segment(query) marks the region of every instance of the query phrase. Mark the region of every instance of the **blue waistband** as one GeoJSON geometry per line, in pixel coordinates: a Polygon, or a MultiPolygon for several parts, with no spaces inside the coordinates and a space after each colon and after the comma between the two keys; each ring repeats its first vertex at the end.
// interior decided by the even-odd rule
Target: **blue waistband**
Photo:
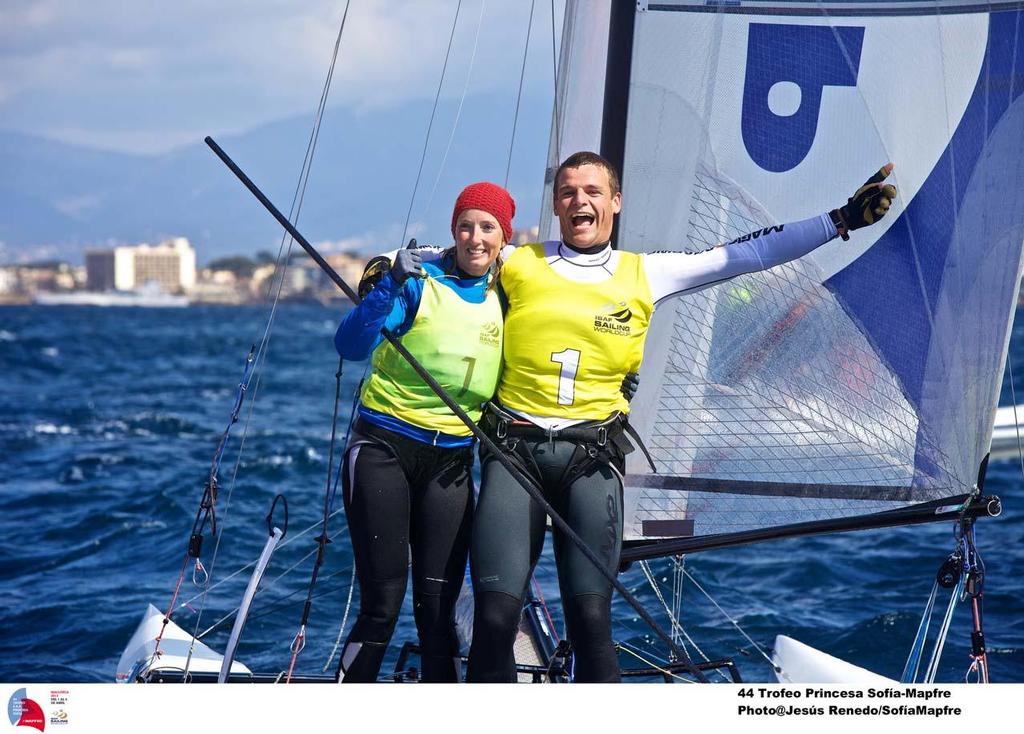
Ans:
{"type": "Polygon", "coordinates": [[[426,444],[446,448],[462,447],[471,445],[475,440],[473,436],[456,436],[415,426],[388,414],[377,411],[360,404],[357,412],[361,418],[374,425],[426,444]]]}

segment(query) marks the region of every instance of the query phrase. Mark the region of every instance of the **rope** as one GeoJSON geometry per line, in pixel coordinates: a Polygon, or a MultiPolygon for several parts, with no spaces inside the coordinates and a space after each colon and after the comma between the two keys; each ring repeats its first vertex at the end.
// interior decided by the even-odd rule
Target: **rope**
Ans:
{"type": "Polygon", "coordinates": [[[430,136],[440,97],[451,52],[453,41],[463,0],[459,0],[456,10],[449,39],[445,58],[428,125],[423,149],[412,193],[400,243],[405,242],[412,211],[419,185],[427,152],[430,136]]]}
{"type": "MultiPolygon", "coordinates": [[[[258,561],[254,560],[246,564],[235,571],[209,587],[206,591],[211,591],[256,565],[258,561]]],[[[288,540],[283,541],[278,548],[280,550],[307,534],[320,525],[321,520],[319,519],[302,531],[293,536],[289,534],[288,540]]],[[[178,609],[185,608],[190,608],[189,605],[201,596],[201,592],[179,604],[178,609]]],[[[338,535],[344,534],[348,528],[339,529],[338,535]]],[[[339,509],[332,513],[332,517],[343,511],[339,509]]]]}
{"type": "MultiPolygon", "coordinates": [[[[275,266],[275,274],[281,270],[277,289],[255,362],[259,367],[254,367],[254,373],[258,372],[254,389],[243,431],[221,522],[221,532],[217,534],[208,575],[213,576],[225,525],[240,467],[243,450],[261,381],[263,360],[268,347],[284,282],[284,276],[287,270],[287,255],[284,261],[284,268],[280,268],[285,241],[289,243],[287,254],[291,252],[291,240],[286,232],[282,237],[275,266]]],[[[350,4],[350,0],[346,4],[335,43],[327,76],[324,83],[299,178],[297,183],[288,217],[290,221],[298,221],[310,172],[333,75],[350,4]]],[[[186,665],[187,675],[207,597],[205,590],[202,594],[186,665]]],[[[273,286],[273,279],[268,286],[268,295],[273,286]]]]}
{"type": "Polygon", "coordinates": [[[939,661],[946,641],[954,609],[964,586],[965,575],[961,574],[959,581],[951,596],[932,654],[923,682],[927,684],[934,683],[939,661]]]}
{"type": "MultiPolygon", "coordinates": [[[[640,565],[648,581],[665,610],[670,620],[671,630],[674,640],[681,643],[684,649],[687,649],[682,640],[688,641],[705,662],[710,662],[710,658],[691,637],[679,621],[678,604],[675,611],[670,609],[663,596],[657,581],[649,567],[648,560],[640,561],[640,565]]],[[[682,566],[680,562],[673,560],[675,566],[674,573],[674,594],[681,600],[681,584],[675,584],[676,579],[682,579],[678,572],[682,566]]],[[[720,670],[715,671],[726,681],[732,680],[720,670]]]]}
{"type": "MultiPolygon", "coordinates": [[[[268,590],[273,589],[280,580],[316,553],[316,549],[308,552],[297,561],[283,571],[269,582],[263,584],[263,589],[268,590]]],[[[224,622],[234,616],[238,611],[239,607],[236,607],[230,611],[197,636],[200,640],[224,622]]],[[[290,598],[299,593],[302,589],[296,589],[282,597],[280,597],[278,601],[290,598]]],[[[336,538],[347,532],[347,528],[342,528],[333,536],[336,538]]],[[[252,614],[249,619],[257,619],[265,615],[261,614],[252,614]]],[[[337,572],[327,577],[330,578],[337,574],[337,572]]],[[[312,526],[315,527],[319,525],[319,521],[312,526]]]]}
{"type": "Polygon", "coordinates": [[[676,616],[665,600],[658,584],[651,571],[648,561],[642,560],[639,564],[649,584],[654,591],[657,598],[665,610],[670,622],[670,629],[673,635],[674,640],[678,640],[682,631],[682,626],[679,622],[676,616]]]}
{"type": "Polygon", "coordinates": [[[515,108],[513,119],[513,123],[507,163],[504,181],[504,186],[507,190],[510,173],[516,131],[528,56],[529,45],[532,28],[532,22],[536,0],[531,0],[530,12],[523,57],[515,108]]]}
{"type": "MultiPolygon", "coordinates": [[[[337,485],[337,481],[332,481],[334,470],[334,457],[336,445],[338,416],[344,363],[343,358],[339,357],[338,366],[335,376],[336,384],[332,418],[332,425],[321,525],[322,529],[320,535],[316,538],[317,554],[311,574],[306,601],[304,606],[299,630],[296,635],[292,649],[293,653],[285,681],[289,684],[299,652],[305,647],[305,630],[307,626],[315,588],[320,568],[323,564],[327,544],[331,541],[327,535],[330,516],[330,509],[337,485]]],[[[339,459],[339,471],[344,462],[339,459]]]]}
{"type": "Polygon", "coordinates": [[[901,683],[915,683],[919,671],[921,656],[927,636],[939,585],[937,580],[933,586],[923,614],[903,672],[901,676],[901,683]]]}
{"type": "Polygon", "coordinates": [[[558,56],[556,40],[556,25],[554,0],[550,2],[551,16],[551,27],[554,97],[553,111],[554,121],[554,129],[556,166],[561,163],[561,148],[560,144],[561,122],[559,115],[558,96],[558,56]]]}
{"type": "Polygon", "coordinates": [[[336,655],[343,638],[352,602],[356,579],[356,568],[353,562],[352,569],[352,576],[350,581],[348,595],[342,621],[335,641],[328,658],[321,672],[327,672],[331,666],[335,655],[336,655]]]}
{"type": "Polygon", "coordinates": [[[439,166],[437,175],[426,204],[425,209],[428,213],[431,209],[433,200],[445,167],[447,158],[450,152],[457,130],[473,71],[486,3],[486,0],[481,1],[480,13],[472,50],[467,69],[466,79],[459,102],[456,114],[443,156],[439,166]]]}
{"type": "Polygon", "coordinates": [[[762,647],[761,647],[742,629],[736,620],[731,617],[703,587],[697,581],[690,572],[684,569],[683,572],[688,579],[707,597],[716,608],[758,652],[771,666],[777,672],[782,672],[780,668],[774,663],[762,647]]]}

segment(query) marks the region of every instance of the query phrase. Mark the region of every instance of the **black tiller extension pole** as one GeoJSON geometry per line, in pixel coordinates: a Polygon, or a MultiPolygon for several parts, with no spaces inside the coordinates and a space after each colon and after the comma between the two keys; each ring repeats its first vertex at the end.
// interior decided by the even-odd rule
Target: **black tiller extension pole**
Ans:
{"type": "MultiPolygon", "coordinates": [[[[492,453],[551,518],[554,525],[566,535],[662,640],[698,681],[707,682],[705,677],[693,664],[689,657],[658,624],[618,579],[615,573],[606,568],[594,552],[564,520],[544,497],[532,478],[522,472],[477,425],[418,361],[388,329],[382,329],[381,333],[443,402],[492,453]]],[[[234,162],[212,138],[207,136],[204,141],[224,163],[355,305],[362,302],[358,295],[234,162]]]]}

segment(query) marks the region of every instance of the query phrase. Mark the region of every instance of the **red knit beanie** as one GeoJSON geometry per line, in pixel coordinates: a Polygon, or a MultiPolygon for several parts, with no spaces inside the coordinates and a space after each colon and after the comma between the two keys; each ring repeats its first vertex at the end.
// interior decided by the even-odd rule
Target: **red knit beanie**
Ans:
{"type": "Polygon", "coordinates": [[[456,201],[452,217],[451,229],[454,238],[457,220],[460,213],[468,209],[475,209],[484,211],[495,217],[503,231],[506,242],[511,242],[512,236],[512,222],[516,209],[514,200],[507,190],[500,186],[489,182],[478,182],[469,185],[463,189],[456,201]]]}

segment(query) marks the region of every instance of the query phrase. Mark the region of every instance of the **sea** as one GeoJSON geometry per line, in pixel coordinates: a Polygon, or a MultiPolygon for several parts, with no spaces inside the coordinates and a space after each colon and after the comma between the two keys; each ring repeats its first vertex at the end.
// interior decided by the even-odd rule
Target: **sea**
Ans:
{"type": "MultiPolygon", "coordinates": [[[[287,500],[287,531],[253,604],[236,657],[255,671],[274,674],[287,669],[309,589],[326,493],[332,484],[364,363],[344,364],[335,412],[337,360],[332,337],[343,310],[315,304],[282,304],[272,311],[269,306],[167,309],[24,306],[0,306],[0,680],[8,682],[112,682],[119,657],[149,604],[166,610],[181,578],[175,622],[222,651],[254,562],[268,537],[267,515],[278,494],[287,500]],[[181,574],[189,538],[220,439],[228,426],[250,347],[269,337],[220,461],[215,538],[207,524],[201,558],[210,581],[201,586],[191,565],[181,574]],[[332,422],[337,413],[337,447],[331,452],[332,422]]],[[[887,677],[899,679],[938,570],[955,546],[952,523],[944,523],[786,540],[690,555],[678,597],[687,648],[695,658],[733,659],[744,681],[774,681],[767,657],[776,635],[782,633],[887,677]]],[[[1002,498],[1003,515],[977,523],[977,547],[985,562],[984,621],[992,681],[1024,682],[1024,469],[1017,459],[990,465],[985,490],[1002,498]]],[[[326,529],[331,540],[314,589],[304,647],[295,661],[296,674],[334,673],[342,622],[350,629],[358,604],[358,589],[350,600],[352,556],[338,496],[326,529]]],[[[623,666],[661,662],[666,651],[628,605],[617,597],[612,607],[623,666]]],[[[954,612],[937,680],[960,683],[970,676],[970,604],[961,603],[954,612]]],[[[561,620],[550,543],[535,575],[557,627],[561,620]]],[[[661,602],[637,565],[621,578],[667,629],[661,602]]],[[[402,643],[416,640],[408,598],[381,674],[389,679],[402,643]]],[[[671,607],[674,564],[666,559],[650,564],[662,595],[671,607]]],[[[1024,323],[1017,323],[1011,344],[1011,364],[1024,369],[1024,323]]],[[[1013,402],[1007,372],[1001,403],[1013,402]]],[[[1024,370],[1014,384],[1024,403],[1024,370]]],[[[274,523],[284,523],[283,502],[278,502],[274,523]]],[[[944,591],[935,606],[944,612],[949,596],[944,591]]]]}

